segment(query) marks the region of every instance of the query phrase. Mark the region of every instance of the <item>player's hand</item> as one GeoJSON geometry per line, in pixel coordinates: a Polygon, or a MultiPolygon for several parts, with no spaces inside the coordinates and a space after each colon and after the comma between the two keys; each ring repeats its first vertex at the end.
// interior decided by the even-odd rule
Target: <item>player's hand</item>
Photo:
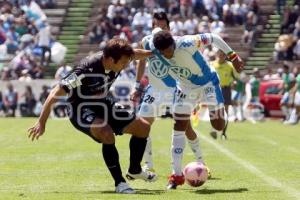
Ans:
{"type": "Polygon", "coordinates": [[[29,135],[28,133],[28,137],[29,139],[30,137],[33,142],[35,138],[37,141],[38,139],[45,131],[45,124],[41,123],[42,122],[37,122],[34,126],[28,129],[29,135]]]}
{"type": "Polygon", "coordinates": [[[134,102],[136,102],[141,98],[142,92],[137,90],[133,90],[135,91],[130,95],[130,100],[134,102]]]}
{"type": "Polygon", "coordinates": [[[238,56],[237,58],[232,61],[232,63],[235,69],[238,73],[242,72],[244,68],[244,63],[242,59],[238,56]]]}

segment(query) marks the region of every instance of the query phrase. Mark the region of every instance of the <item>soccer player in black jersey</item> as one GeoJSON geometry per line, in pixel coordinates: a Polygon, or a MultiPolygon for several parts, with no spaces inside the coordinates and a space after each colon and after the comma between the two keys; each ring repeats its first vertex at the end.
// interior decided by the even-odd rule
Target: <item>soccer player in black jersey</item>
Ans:
{"type": "Polygon", "coordinates": [[[29,137],[33,140],[37,139],[44,133],[47,120],[53,105],[57,100],[58,97],[68,94],[69,111],[69,117],[71,122],[75,128],[88,135],[97,142],[102,143],[102,153],[106,164],[115,182],[116,190],[117,193],[136,193],[126,182],[122,175],[118,152],[115,146],[115,135],[121,135],[124,133],[128,133],[132,135],[130,141],[130,163],[128,171],[126,175],[127,179],[141,179],[152,182],[156,180],[157,176],[153,173],[141,169],[140,163],[142,159],[150,129],[149,123],[140,118],[136,117],[134,113],[130,113],[121,106],[113,102],[107,95],[110,87],[118,76],[121,70],[125,68],[132,59],[142,59],[151,55],[150,51],[134,49],[124,40],[120,39],[113,39],[108,41],[103,51],[92,55],[82,60],[74,69],[71,73],[64,78],[52,90],[45,102],[40,116],[36,124],[32,127],[28,129],[29,137]]]}

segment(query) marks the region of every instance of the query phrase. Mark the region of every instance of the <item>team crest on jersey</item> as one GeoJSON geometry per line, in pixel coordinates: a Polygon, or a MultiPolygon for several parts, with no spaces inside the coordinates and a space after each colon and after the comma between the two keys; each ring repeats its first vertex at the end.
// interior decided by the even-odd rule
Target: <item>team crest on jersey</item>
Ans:
{"type": "Polygon", "coordinates": [[[162,78],[166,77],[168,74],[169,69],[168,66],[164,65],[159,59],[152,58],[151,60],[150,58],[150,72],[156,77],[161,79],[162,78]]]}
{"type": "Polygon", "coordinates": [[[181,78],[184,79],[188,79],[191,75],[192,74],[190,70],[188,68],[176,66],[172,66],[171,69],[171,70],[181,78]]]}

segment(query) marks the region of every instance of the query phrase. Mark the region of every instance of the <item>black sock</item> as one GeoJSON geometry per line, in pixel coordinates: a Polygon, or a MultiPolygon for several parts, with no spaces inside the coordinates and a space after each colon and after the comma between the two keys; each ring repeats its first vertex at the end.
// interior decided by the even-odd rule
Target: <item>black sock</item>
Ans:
{"type": "Polygon", "coordinates": [[[115,182],[115,186],[116,186],[121,182],[126,182],[122,175],[122,173],[119,161],[119,155],[117,149],[116,150],[115,144],[103,144],[102,147],[102,151],[103,157],[108,168],[115,182]]]}
{"type": "Polygon", "coordinates": [[[142,160],[146,145],[147,141],[147,138],[140,138],[133,136],[132,136],[130,140],[130,158],[129,173],[136,174],[140,173],[141,171],[141,164],[140,164],[142,160]]]}

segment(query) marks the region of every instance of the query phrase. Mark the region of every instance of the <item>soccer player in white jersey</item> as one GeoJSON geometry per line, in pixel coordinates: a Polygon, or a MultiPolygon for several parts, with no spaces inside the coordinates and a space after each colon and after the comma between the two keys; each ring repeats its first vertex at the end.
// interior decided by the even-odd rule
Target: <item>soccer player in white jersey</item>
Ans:
{"type": "MultiPolygon", "coordinates": [[[[208,105],[210,116],[210,120],[212,125],[215,129],[220,131],[224,129],[225,123],[224,101],[219,83],[219,79],[217,74],[212,67],[209,66],[199,51],[199,47],[211,44],[224,52],[233,64],[237,72],[241,72],[244,66],[243,62],[239,57],[218,35],[212,34],[199,34],[173,38],[173,36],[167,31],[160,31],[154,35],[153,40],[154,47],[150,48],[155,55],[165,64],[159,69],[164,74],[160,74],[161,77],[166,77],[170,76],[177,80],[176,85],[176,91],[173,109],[173,114],[175,122],[173,132],[173,140],[177,141],[172,143],[175,145],[174,150],[179,149],[184,149],[185,132],[190,122],[190,114],[199,101],[208,105]]],[[[173,171],[172,176],[182,176],[182,171],[181,166],[182,152],[176,151],[175,152],[179,158],[177,162],[173,162],[173,171]]],[[[173,187],[174,183],[169,181],[169,187],[173,187]]]]}
{"type": "MultiPolygon", "coordinates": [[[[155,56],[153,56],[147,59],[149,65],[148,70],[149,84],[145,92],[138,115],[146,120],[151,124],[154,122],[155,118],[164,114],[167,107],[172,107],[176,87],[176,80],[170,76],[165,76],[164,70],[167,66],[164,67],[160,59],[155,56]]],[[[189,123],[186,133],[189,145],[194,153],[196,161],[203,162],[202,153],[200,148],[198,136],[189,123]]],[[[153,29],[158,28],[161,30],[169,31],[169,21],[165,12],[158,12],[153,14],[153,29]]],[[[171,148],[173,165],[181,165],[181,157],[184,147],[180,147],[176,148],[177,136],[173,134],[171,148]]],[[[135,100],[141,94],[140,81],[144,73],[146,64],[146,60],[140,60],[137,70],[137,77],[136,90],[133,94],[131,99],[135,100]]],[[[153,170],[151,137],[148,137],[144,157],[146,165],[145,167],[149,170],[153,170]]],[[[172,183],[170,189],[176,189],[177,185],[182,185],[184,182],[184,177],[181,173],[179,176],[171,175],[168,181],[172,183]]],[[[150,46],[154,47],[152,41],[153,35],[145,36],[141,43],[142,48],[146,49],[150,49],[150,46]]]]}

